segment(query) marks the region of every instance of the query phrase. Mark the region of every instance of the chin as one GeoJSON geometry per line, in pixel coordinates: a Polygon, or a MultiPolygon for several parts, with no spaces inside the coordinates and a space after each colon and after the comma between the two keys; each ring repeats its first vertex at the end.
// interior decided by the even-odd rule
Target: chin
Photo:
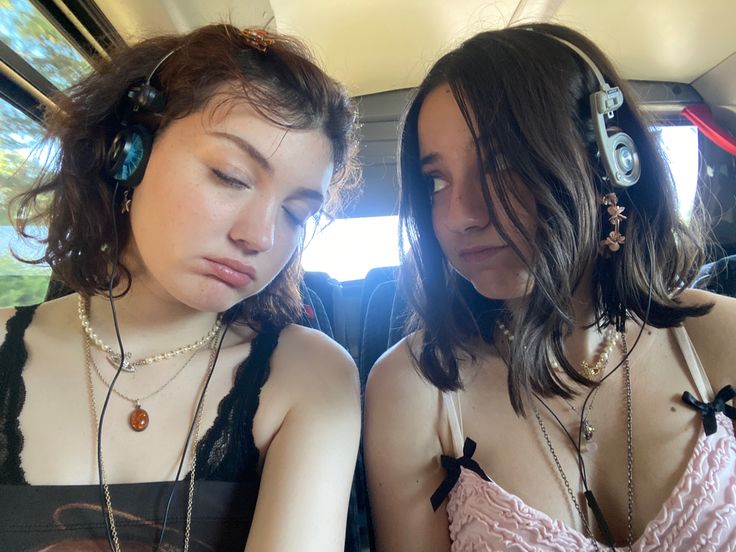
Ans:
{"type": "Polygon", "coordinates": [[[254,295],[259,292],[254,286],[252,291],[250,288],[238,290],[220,283],[216,283],[199,289],[189,290],[184,290],[175,298],[192,309],[203,312],[221,313],[226,311],[235,305],[254,295]]]}
{"type": "Polygon", "coordinates": [[[489,299],[495,300],[508,301],[522,299],[528,296],[532,289],[531,280],[526,274],[518,274],[508,275],[491,279],[487,278],[468,278],[476,291],[481,295],[489,299]]]}

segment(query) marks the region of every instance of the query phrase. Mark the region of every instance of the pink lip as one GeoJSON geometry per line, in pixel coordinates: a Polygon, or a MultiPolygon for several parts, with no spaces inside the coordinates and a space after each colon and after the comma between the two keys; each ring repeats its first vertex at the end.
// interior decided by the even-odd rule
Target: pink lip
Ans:
{"type": "Polygon", "coordinates": [[[508,246],[477,246],[464,249],[460,251],[460,257],[467,262],[472,263],[476,263],[486,261],[494,257],[498,253],[508,246]]]}
{"type": "Polygon", "coordinates": [[[235,288],[241,288],[246,286],[254,281],[256,277],[256,272],[254,268],[235,259],[229,258],[205,258],[210,275],[235,288]]]}

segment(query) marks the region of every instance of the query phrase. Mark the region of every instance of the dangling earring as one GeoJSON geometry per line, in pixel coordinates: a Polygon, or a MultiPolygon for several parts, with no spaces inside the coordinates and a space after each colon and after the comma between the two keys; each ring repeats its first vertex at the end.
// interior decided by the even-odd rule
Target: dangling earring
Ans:
{"type": "Polygon", "coordinates": [[[124,214],[130,213],[130,210],[132,198],[129,197],[129,190],[126,189],[124,192],[122,204],[121,209],[121,213],[124,214]]]}
{"type": "Polygon", "coordinates": [[[620,231],[620,222],[628,218],[622,214],[625,208],[618,205],[618,199],[615,193],[609,193],[601,197],[600,202],[602,206],[606,206],[609,217],[609,222],[613,225],[613,229],[605,239],[599,243],[601,253],[616,252],[619,250],[625,241],[625,236],[620,231]],[[608,251],[604,250],[608,247],[608,251]]]}

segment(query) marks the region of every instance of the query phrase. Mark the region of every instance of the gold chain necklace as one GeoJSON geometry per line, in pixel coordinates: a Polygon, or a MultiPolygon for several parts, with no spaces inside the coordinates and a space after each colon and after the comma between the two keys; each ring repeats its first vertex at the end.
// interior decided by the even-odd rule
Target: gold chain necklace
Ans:
{"type": "Polygon", "coordinates": [[[122,370],[129,373],[135,372],[137,367],[151,364],[177,356],[190,351],[197,351],[209,343],[219,331],[222,325],[222,318],[218,316],[215,323],[211,329],[205,336],[193,343],[162,353],[132,361],[132,353],[126,352],[125,357],[121,359],[120,353],[102,341],[92,329],[89,317],[90,298],[79,295],[78,302],[78,314],[83,330],[93,345],[105,353],[108,362],[117,369],[120,365],[122,359],[122,370]]]}
{"type": "MultiPolygon", "coordinates": [[[[206,387],[202,394],[200,403],[195,415],[195,428],[192,443],[192,450],[190,466],[190,477],[187,502],[183,551],[187,552],[189,547],[191,530],[191,517],[192,519],[197,448],[205,399],[206,387]]],[[[102,444],[99,442],[99,459],[102,477],[102,482],[108,518],[115,552],[121,552],[111,501],[111,497],[102,455],[102,444]]],[[[95,423],[95,428],[99,428],[99,422],[92,378],[92,363],[91,350],[89,346],[89,339],[85,339],[85,352],[88,392],[92,416],[95,423]]],[[[217,348],[212,346],[206,376],[208,380],[214,368],[217,356],[217,348]]],[[[97,435],[95,431],[95,445],[97,449],[97,435]]]]}
{"type": "MultiPolygon", "coordinates": [[[[595,362],[584,360],[580,362],[578,371],[588,379],[592,380],[599,376],[606,367],[611,353],[614,348],[621,337],[620,333],[611,328],[607,331],[600,354],[595,362]]],[[[497,326],[506,339],[510,342],[514,341],[515,337],[507,327],[502,323],[498,321],[497,326]]],[[[557,362],[553,360],[552,367],[560,367],[557,362]]]]}
{"type": "MultiPolygon", "coordinates": [[[[114,388],[112,390],[116,395],[132,403],[134,407],[128,418],[129,426],[135,431],[140,432],[145,430],[148,426],[150,421],[150,417],[147,410],[143,409],[141,403],[159,393],[173,381],[188,366],[199,351],[198,350],[193,353],[173,375],[164,383],[152,392],[142,397],[136,398],[130,397],[126,395],[114,388]]],[[[86,357],[89,363],[105,386],[111,388],[111,383],[104,378],[92,356],[89,336],[85,336],[84,343],[86,357]]]]}
{"type": "MultiPolygon", "coordinates": [[[[581,361],[579,371],[587,378],[592,380],[602,375],[607,367],[609,358],[613,349],[621,338],[621,334],[612,328],[607,331],[598,359],[594,363],[586,360],[581,361]]],[[[587,408],[587,412],[582,417],[581,432],[585,440],[585,446],[581,448],[581,452],[586,452],[594,450],[597,448],[593,440],[596,429],[591,423],[590,418],[595,400],[599,390],[597,386],[592,395],[590,402],[587,408]]],[[[514,341],[515,337],[513,333],[501,322],[497,322],[497,327],[501,333],[508,342],[514,341]]],[[[564,399],[574,413],[578,415],[578,411],[572,403],[566,399],[564,399]]],[[[551,361],[552,368],[559,369],[560,365],[555,359],[551,361]]]]}

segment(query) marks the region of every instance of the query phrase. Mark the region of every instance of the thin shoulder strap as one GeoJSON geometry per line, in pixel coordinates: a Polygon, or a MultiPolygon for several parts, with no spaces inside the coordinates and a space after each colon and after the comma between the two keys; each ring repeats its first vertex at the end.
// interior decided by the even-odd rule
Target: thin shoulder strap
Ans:
{"type": "Polygon", "coordinates": [[[459,458],[463,453],[464,433],[462,423],[462,419],[459,401],[459,397],[456,392],[447,391],[442,393],[442,398],[444,407],[446,414],[451,436],[454,456],[459,458]]]}
{"type": "Polygon", "coordinates": [[[673,327],[674,334],[685,360],[701,401],[708,402],[714,398],[714,392],[700,360],[694,348],[687,332],[684,326],[673,327]]]}

